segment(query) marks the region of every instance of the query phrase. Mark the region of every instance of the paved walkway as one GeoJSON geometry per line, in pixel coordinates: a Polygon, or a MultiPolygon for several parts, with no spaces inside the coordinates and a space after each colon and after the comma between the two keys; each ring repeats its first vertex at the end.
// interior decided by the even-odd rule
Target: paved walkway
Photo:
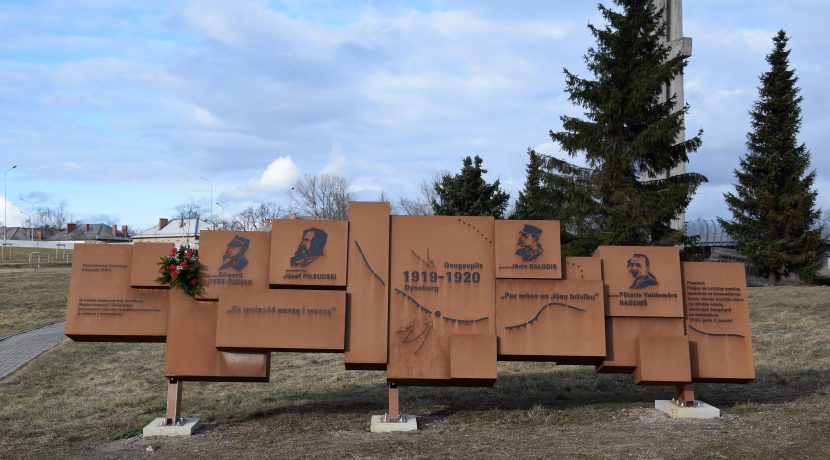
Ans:
{"type": "Polygon", "coordinates": [[[2,379],[41,354],[55,346],[66,338],[64,334],[65,320],[45,326],[33,330],[10,336],[0,341],[0,379],[2,379]]]}

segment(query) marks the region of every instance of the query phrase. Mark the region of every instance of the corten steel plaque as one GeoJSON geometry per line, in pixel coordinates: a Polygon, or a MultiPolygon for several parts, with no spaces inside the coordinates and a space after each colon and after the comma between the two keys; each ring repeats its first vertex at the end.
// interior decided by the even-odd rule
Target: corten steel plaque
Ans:
{"type": "Polygon", "coordinates": [[[451,381],[450,338],[454,335],[495,335],[495,317],[494,220],[488,217],[410,216],[392,216],[391,235],[390,312],[388,380],[406,384],[429,384],[433,385],[464,384],[451,381]]]}
{"type": "Polygon", "coordinates": [[[242,353],[218,351],[216,345],[217,302],[196,300],[177,289],[170,291],[170,311],[164,373],[166,377],[175,377],[181,380],[206,381],[239,381],[268,382],[270,367],[270,353],[242,353]]]}
{"type": "Polygon", "coordinates": [[[169,288],[169,284],[156,281],[160,274],[160,266],[161,258],[169,255],[173,245],[166,243],[138,243],[133,245],[130,284],[132,287],[153,288],[169,288]]]}
{"type": "Polygon", "coordinates": [[[276,220],[272,222],[269,283],[273,286],[327,286],[346,287],[346,270],[348,234],[348,221],[299,220],[276,220]]]}
{"type": "Polygon", "coordinates": [[[579,280],[602,281],[602,266],[601,259],[594,257],[565,257],[563,264],[563,278],[571,280],[579,280]]]}
{"type": "Polygon", "coordinates": [[[267,232],[202,231],[200,238],[199,258],[204,267],[200,275],[200,282],[202,286],[202,291],[198,297],[202,299],[218,299],[226,289],[260,289],[269,288],[268,269],[270,256],[271,234],[267,232]]]}
{"type": "Polygon", "coordinates": [[[385,370],[387,361],[389,278],[390,210],[389,203],[350,202],[349,211],[349,224],[348,295],[348,310],[345,354],[344,358],[346,369],[368,369],[385,370]]]}
{"type": "Polygon", "coordinates": [[[652,318],[630,317],[606,317],[606,341],[607,353],[606,358],[598,367],[598,372],[609,373],[627,373],[633,371],[637,365],[637,343],[638,337],[643,336],[684,337],[684,318],[652,318]]]}
{"type": "Polygon", "coordinates": [[[492,385],[497,377],[497,337],[493,335],[468,335],[454,335],[450,337],[450,375],[453,381],[461,384],[480,385],[492,385]]]}
{"type": "Polygon", "coordinates": [[[215,344],[220,350],[239,351],[289,351],[342,352],[344,348],[346,297],[345,291],[322,290],[275,289],[230,289],[224,291],[219,300],[215,344]]]}
{"type": "Polygon", "coordinates": [[[604,358],[606,352],[603,286],[601,281],[558,280],[496,280],[496,330],[499,337],[499,358],[505,360],[558,361],[564,363],[596,364],[604,358]]]}
{"type": "Polygon", "coordinates": [[[593,255],[602,259],[603,277],[606,288],[606,316],[661,317],[675,317],[680,318],[684,317],[679,251],[676,247],[668,247],[600,246],[593,255]]]}
{"type": "Polygon", "coordinates": [[[163,342],[167,331],[168,309],[168,289],[137,289],[130,286],[133,245],[76,245],[71,273],[67,307],[65,334],[76,341],[96,341],[163,342]]]}
{"type": "Polygon", "coordinates": [[[496,268],[496,278],[547,279],[562,279],[562,262],[560,240],[560,221],[524,220],[497,220],[495,224],[496,234],[495,246],[496,268]]]}
{"type": "Polygon", "coordinates": [[[638,355],[637,367],[634,372],[634,383],[640,385],[677,385],[691,383],[691,370],[688,338],[684,336],[661,337],[657,336],[639,336],[637,345],[638,355]]]}
{"type": "Polygon", "coordinates": [[[752,351],[744,264],[730,263],[709,263],[687,262],[683,264],[686,307],[687,311],[686,332],[691,345],[692,374],[694,381],[727,381],[746,382],[755,379],[755,374],[752,351]]]}

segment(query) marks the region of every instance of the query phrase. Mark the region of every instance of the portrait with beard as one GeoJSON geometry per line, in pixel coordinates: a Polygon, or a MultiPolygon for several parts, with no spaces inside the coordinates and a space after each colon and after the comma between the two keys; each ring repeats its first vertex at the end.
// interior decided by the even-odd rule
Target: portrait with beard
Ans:
{"type": "Polygon", "coordinates": [[[302,239],[296,250],[294,255],[290,260],[290,266],[306,267],[319,257],[323,256],[324,247],[327,241],[327,233],[321,229],[314,227],[303,230],[302,239]]]}

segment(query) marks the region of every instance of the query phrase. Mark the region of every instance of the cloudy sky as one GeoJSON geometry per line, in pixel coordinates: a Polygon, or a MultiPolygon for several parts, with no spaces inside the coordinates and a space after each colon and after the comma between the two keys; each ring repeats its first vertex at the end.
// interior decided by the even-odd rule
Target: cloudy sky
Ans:
{"type": "MultiPolygon", "coordinates": [[[[392,198],[417,195],[420,182],[440,170],[458,171],[465,155],[480,154],[492,180],[499,178],[513,200],[523,184],[528,146],[557,155],[547,131],[561,129],[560,116],[580,114],[564,93],[563,67],[587,77],[583,56],[593,41],[585,25],[602,23],[594,1],[334,0],[232,1],[4,0],[0,1],[0,173],[18,164],[8,175],[8,224],[19,224],[31,202],[54,206],[63,201],[78,220],[110,221],[141,230],[170,215],[178,204],[193,201],[209,206],[211,192],[229,215],[253,203],[271,200],[290,206],[290,187],[299,175],[331,172],[346,176],[359,199],[374,200],[383,191],[392,198]]],[[[804,98],[801,137],[813,154],[813,167],[818,171],[819,207],[830,208],[830,99],[826,30],[830,15],[825,0],[697,0],[684,2],[684,35],[694,38],[693,55],[686,73],[686,98],[691,107],[687,129],[704,129],[703,146],[687,167],[708,177],[689,210],[687,220],[728,216],[721,194],[732,189],[733,171],[743,153],[750,109],[775,31],[787,30],[804,98]]]]}

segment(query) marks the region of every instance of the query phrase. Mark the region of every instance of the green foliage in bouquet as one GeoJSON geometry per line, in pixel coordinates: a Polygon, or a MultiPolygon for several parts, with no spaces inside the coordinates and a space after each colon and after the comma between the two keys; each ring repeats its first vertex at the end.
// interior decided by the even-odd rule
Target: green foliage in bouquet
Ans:
{"type": "Polygon", "coordinates": [[[191,248],[187,245],[183,245],[178,248],[171,248],[169,255],[161,258],[159,271],[161,275],[156,281],[169,284],[171,289],[179,288],[192,297],[201,291],[201,285],[198,278],[199,272],[202,268],[202,264],[198,261],[198,249],[191,248]]]}

